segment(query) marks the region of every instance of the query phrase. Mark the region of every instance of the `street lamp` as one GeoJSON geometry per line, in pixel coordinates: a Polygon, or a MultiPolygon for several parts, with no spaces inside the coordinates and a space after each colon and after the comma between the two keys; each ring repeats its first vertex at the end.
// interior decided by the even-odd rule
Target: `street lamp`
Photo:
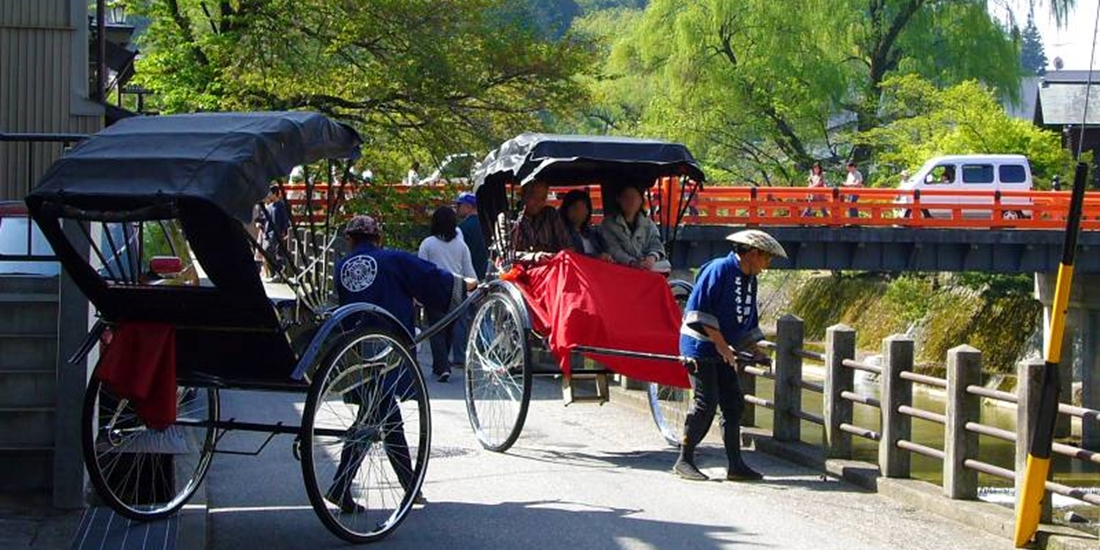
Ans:
{"type": "Polygon", "coordinates": [[[111,24],[124,24],[126,21],[125,8],[123,3],[118,1],[112,3],[107,8],[107,21],[111,24]]]}

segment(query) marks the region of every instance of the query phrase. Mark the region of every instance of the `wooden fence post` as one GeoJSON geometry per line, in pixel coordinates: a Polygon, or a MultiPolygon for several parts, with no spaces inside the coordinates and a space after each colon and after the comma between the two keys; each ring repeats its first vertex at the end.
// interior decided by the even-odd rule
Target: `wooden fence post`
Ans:
{"type": "Polygon", "coordinates": [[[852,402],[842,398],[840,393],[853,390],[854,371],[842,364],[845,359],[855,359],[855,350],[856,332],[848,326],[840,324],[828,328],[826,333],[824,401],[824,449],[826,458],[851,458],[851,435],[839,429],[842,423],[852,424],[853,407],[852,402]]]}
{"type": "Polygon", "coordinates": [[[914,359],[914,342],[910,337],[895,334],[885,339],[883,343],[883,372],[881,378],[881,439],[879,445],[879,465],[882,476],[893,478],[909,478],[911,472],[910,453],[897,447],[897,440],[911,440],[911,417],[898,412],[899,406],[912,406],[912,383],[901,378],[903,372],[912,371],[914,359]]]}
{"type": "Polygon", "coordinates": [[[777,329],[775,363],[773,436],[776,441],[799,441],[801,422],[799,418],[792,415],[790,411],[801,409],[801,400],[802,358],[794,353],[794,350],[802,348],[804,343],[804,324],[801,318],[787,313],[777,321],[777,329]]]}
{"type": "Polygon", "coordinates": [[[977,499],[978,471],[964,467],[965,460],[978,458],[979,441],[978,434],[966,429],[967,422],[980,422],[980,398],[967,392],[967,386],[981,384],[981,351],[967,345],[961,345],[949,350],[947,361],[947,395],[943,474],[944,494],[953,499],[977,499]]]}

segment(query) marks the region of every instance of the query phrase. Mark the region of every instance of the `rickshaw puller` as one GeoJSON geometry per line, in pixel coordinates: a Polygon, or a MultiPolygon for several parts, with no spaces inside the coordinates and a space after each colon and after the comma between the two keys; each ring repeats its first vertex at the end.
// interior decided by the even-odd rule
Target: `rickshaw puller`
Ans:
{"type": "Polygon", "coordinates": [[[723,441],[728,461],[727,480],[760,480],[763,476],[748,466],[740,457],[740,418],[744,405],[744,396],[738,380],[739,367],[734,349],[752,353],[763,360],[767,359],[756,344],[764,338],[758,324],[757,295],[757,276],[767,268],[773,256],[787,257],[783,248],[773,237],[759,230],[745,230],[731,234],[726,238],[734,244],[734,251],[727,256],[710,261],[700,269],[696,284],[685,307],[680,339],[681,355],[695,359],[695,366],[689,377],[695,396],[686,419],[679,457],[672,470],[683,479],[702,481],[709,479],[696,467],[694,452],[710,428],[717,408],[722,410],[721,424],[723,441]]]}
{"type": "MultiPolygon", "coordinates": [[[[461,302],[466,292],[476,287],[477,280],[461,278],[407,252],[382,248],[381,243],[381,227],[371,216],[358,215],[349,222],[345,232],[351,251],[335,265],[336,287],[340,305],[366,303],[377,305],[393,315],[412,334],[414,330],[414,299],[427,306],[445,310],[461,302]]],[[[358,412],[348,438],[353,441],[364,438],[354,437],[364,424],[387,426],[383,443],[387,456],[401,483],[408,491],[407,478],[412,471],[411,459],[397,402],[407,384],[399,380],[383,380],[380,403],[370,408],[356,402],[358,412]]],[[[365,510],[350,493],[351,481],[356,477],[364,455],[369,449],[370,441],[345,444],[332,486],[326,493],[326,499],[338,505],[344,513],[361,512],[365,510]]],[[[416,502],[424,502],[420,494],[415,496],[416,502]]]]}

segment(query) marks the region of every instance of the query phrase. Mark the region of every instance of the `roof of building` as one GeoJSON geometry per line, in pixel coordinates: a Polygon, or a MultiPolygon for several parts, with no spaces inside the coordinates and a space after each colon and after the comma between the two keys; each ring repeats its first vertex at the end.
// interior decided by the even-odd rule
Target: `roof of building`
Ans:
{"type": "Polygon", "coordinates": [[[1046,126],[1080,125],[1083,121],[1086,99],[1086,91],[1088,95],[1088,120],[1083,122],[1090,125],[1100,124],[1100,80],[1094,80],[1091,90],[1086,82],[1053,82],[1048,80],[1039,87],[1036,113],[1035,118],[1036,123],[1046,126]]]}

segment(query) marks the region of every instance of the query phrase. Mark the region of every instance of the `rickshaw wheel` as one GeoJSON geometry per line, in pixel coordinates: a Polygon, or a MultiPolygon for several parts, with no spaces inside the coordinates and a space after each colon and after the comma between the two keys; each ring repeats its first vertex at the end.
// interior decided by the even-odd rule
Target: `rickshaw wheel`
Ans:
{"type": "MultiPolygon", "coordinates": [[[[693,399],[692,389],[688,388],[682,388],[654,383],[650,383],[648,390],[648,401],[652,417],[662,435],[671,446],[678,447],[681,443],[683,427],[693,399]]],[[[682,312],[693,289],[693,284],[680,280],[670,280],[669,284],[673,295],[682,312]]]]}
{"type": "Polygon", "coordinates": [[[303,414],[301,437],[303,479],[311,504],[324,525],[338,537],[353,543],[362,543],[380,540],[395,530],[411,510],[424,482],[430,450],[431,421],[427,386],[405,340],[383,331],[370,330],[344,336],[326,355],[311,385],[303,414]]]}
{"type": "Polygon", "coordinates": [[[178,387],[177,392],[177,422],[164,430],[155,430],[147,427],[128,400],[116,396],[93,376],[85,392],[82,423],[83,456],[89,477],[99,496],[117,513],[132,520],[144,521],[164,518],[176,512],[189,500],[203,480],[211,462],[216,440],[216,431],[211,424],[219,419],[219,394],[216,388],[178,387]]]}
{"type": "Polygon", "coordinates": [[[476,436],[483,447],[494,452],[504,452],[512,446],[522,431],[530,402],[532,381],[531,358],[526,331],[522,322],[519,307],[510,296],[501,291],[488,296],[478,309],[469,332],[465,373],[465,392],[468,417],[476,436]]]}

